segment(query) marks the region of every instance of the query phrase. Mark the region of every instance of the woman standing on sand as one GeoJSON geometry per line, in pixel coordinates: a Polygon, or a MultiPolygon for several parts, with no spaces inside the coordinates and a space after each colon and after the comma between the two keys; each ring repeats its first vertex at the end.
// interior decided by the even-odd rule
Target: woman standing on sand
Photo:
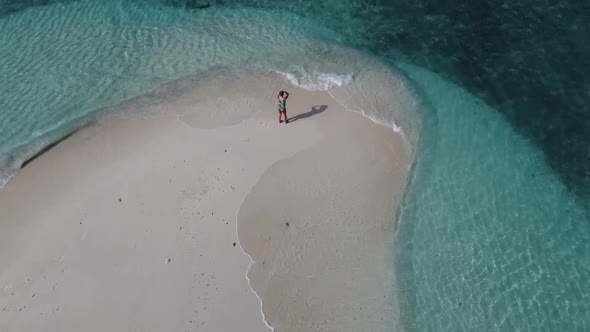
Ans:
{"type": "Polygon", "coordinates": [[[285,91],[281,90],[278,95],[278,103],[279,119],[279,123],[280,123],[284,122],[280,119],[284,116],[285,122],[287,125],[288,121],[286,110],[286,101],[290,94],[285,91]]]}

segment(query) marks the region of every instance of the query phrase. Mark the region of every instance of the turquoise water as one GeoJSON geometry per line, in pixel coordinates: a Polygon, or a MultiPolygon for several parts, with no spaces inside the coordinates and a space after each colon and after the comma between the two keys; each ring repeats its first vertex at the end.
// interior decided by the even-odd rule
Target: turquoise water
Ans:
{"type": "Polygon", "coordinates": [[[163,83],[218,67],[234,67],[253,59],[268,59],[267,63],[280,62],[285,53],[307,52],[313,46],[305,36],[310,29],[318,38],[333,38],[328,30],[310,23],[299,24],[301,18],[282,12],[257,11],[255,15],[250,15],[248,9],[189,12],[165,6],[151,6],[142,2],[112,1],[79,1],[32,7],[0,18],[0,75],[4,78],[0,86],[0,110],[0,171],[0,186],[11,177],[23,161],[44,146],[87,123],[103,110],[122,101],[146,92],[163,83]]]}
{"type": "MultiPolygon", "coordinates": [[[[583,151],[563,163],[570,168],[554,167],[556,157],[518,124],[529,122],[568,132],[555,118],[544,124],[520,102],[512,103],[524,109],[517,121],[472,95],[474,91],[486,96],[479,83],[457,78],[461,75],[436,62],[438,58],[463,56],[453,38],[446,41],[458,50],[436,53],[446,44],[388,35],[393,25],[401,33],[412,26],[401,19],[386,21],[384,16],[398,17],[379,1],[328,1],[321,3],[268,1],[216,2],[207,10],[191,10],[180,1],[65,1],[0,11],[0,48],[0,170],[4,181],[13,176],[22,162],[43,147],[108,111],[109,107],[146,92],[166,82],[187,76],[199,79],[199,74],[219,67],[290,72],[311,84],[323,77],[315,72],[333,73],[342,80],[358,77],[375,58],[359,60],[358,54],[330,46],[332,42],[373,50],[392,70],[382,72],[406,83],[400,85],[417,99],[414,108],[403,110],[362,98],[340,101],[392,126],[400,127],[411,143],[417,160],[398,220],[397,267],[403,325],[410,331],[513,331],[517,330],[578,331],[590,330],[590,221],[587,198],[576,193],[586,191],[584,177],[564,177],[564,169],[584,170],[585,142],[568,137],[566,151],[583,151]],[[426,49],[411,65],[416,45],[426,49]],[[380,53],[389,37],[396,42],[380,53]],[[441,69],[439,75],[423,68],[441,69]]],[[[422,18],[430,24],[446,22],[440,15],[422,18]]],[[[536,97],[531,90],[517,90],[532,100],[536,97]]],[[[474,79],[478,74],[472,67],[465,76],[474,79]]],[[[507,105],[512,97],[508,96],[495,106],[507,105]]],[[[559,72],[546,74],[556,82],[559,72]]],[[[480,42],[474,29],[474,36],[471,46],[480,42]]],[[[425,33],[416,31],[416,36],[428,37],[425,33]]],[[[398,91],[391,91],[393,97],[401,96],[398,91]]],[[[406,100],[395,106],[410,105],[406,100]]]]}
{"type": "Polygon", "coordinates": [[[590,225],[587,211],[546,164],[542,153],[513,131],[504,118],[464,90],[421,68],[400,64],[425,94],[432,106],[433,115],[423,133],[416,169],[405,200],[398,238],[399,288],[403,294],[404,325],[415,331],[510,331],[527,330],[550,331],[584,331],[590,328],[590,304],[587,291],[590,287],[590,225]]]}

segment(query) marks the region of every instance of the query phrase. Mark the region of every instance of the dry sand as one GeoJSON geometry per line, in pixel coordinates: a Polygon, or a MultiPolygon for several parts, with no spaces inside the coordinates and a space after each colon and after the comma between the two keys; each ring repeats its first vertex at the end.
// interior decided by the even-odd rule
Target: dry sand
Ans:
{"type": "MultiPolygon", "coordinates": [[[[108,119],[83,129],[30,163],[0,194],[0,331],[269,331],[262,318],[259,298],[253,293],[245,276],[251,260],[240,248],[240,243],[256,263],[249,274],[255,290],[263,297],[266,319],[280,331],[377,331],[396,312],[393,288],[393,219],[408,167],[407,156],[399,135],[355,113],[343,110],[327,93],[290,88],[289,116],[299,118],[287,125],[278,125],[274,95],[257,98],[269,102],[264,108],[239,115],[223,113],[211,121],[183,113],[173,114],[108,119]],[[383,312],[372,312],[375,306],[385,305],[383,312]],[[268,268],[258,268],[263,260],[268,268]],[[238,210],[240,241],[237,231],[238,210]]],[[[150,98],[124,106],[128,109],[147,107],[150,98]]]]}

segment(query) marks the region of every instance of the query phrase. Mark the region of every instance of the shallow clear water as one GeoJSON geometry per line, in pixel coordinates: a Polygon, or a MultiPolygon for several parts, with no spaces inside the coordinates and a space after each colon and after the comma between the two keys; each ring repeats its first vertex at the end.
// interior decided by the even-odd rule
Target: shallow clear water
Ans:
{"type": "Polygon", "coordinates": [[[549,331],[582,331],[590,328],[590,307],[586,290],[590,288],[590,219],[578,200],[545,163],[541,151],[534,148],[514,132],[503,118],[479,100],[466,94],[463,90],[420,68],[401,65],[425,92],[436,117],[424,133],[414,177],[407,193],[398,239],[399,290],[403,293],[404,324],[409,330],[490,331],[540,330],[549,331]]]}
{"type": "Polygon", "coordinates": [[[312,30],[315,36],[322,37],[330,32],[312,24],[297,24],[298,18],[283,12],[258,11],[255,15],[249,15],[247,9],[190,12],[166,6],[114,0],[110,1],[80,1],[30,7],[13,14],[0,17],[0,74],[4,78],[0,84],[0,110],[0,169],[14,169],[34,151],[89,121],[100,111],[132,97],[146,92],[162,83],[221,66],[236,66],[252,59],[280,59],[285,50],[305,53],[312,46],[304,36],[307,30],[312,30]]]}
{"type": "Polygon", "coordinates": [[[211,7],[200,11],[181,1],[73,1],[0,4],[0,168],[8,175],[39,148],[69,133],[117,103],[150,90],[165,82],[218,67],[243,67],[244,62],[270,70],[297,71],[290,62],[298,58],[312,81],[316,71],[359,75],[365,63],[337,52],[321,41],[337,42],[374,52],[393,68],[387,75],[407,75],[411,83],[401,85],[418,97],[420,124],[408,119],[416,114],[392,113],[390,106],[358,99],[341,101],[389,124],[399,124],[416,150],[417,163],[399,216],[397,265],[403,325],[409,330],[480,330],[501,331],[526,330],[590,330],[590,218],[588,213],[590,185],[589,100],[587,32],[590,12],[584,3],[534,1],[524,4],[441,4],[374,1],[211,1],[211,7]]]}

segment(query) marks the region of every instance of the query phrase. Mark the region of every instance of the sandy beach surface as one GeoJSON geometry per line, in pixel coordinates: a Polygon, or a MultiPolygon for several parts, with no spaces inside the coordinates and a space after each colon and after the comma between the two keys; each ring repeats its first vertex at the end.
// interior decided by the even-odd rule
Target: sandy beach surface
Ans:
{"type": "MultiPolygon", "coordinates": [[[[291,87],[288,109],[292,122],[278,125],[274,92],[258,99],[264,103],[243,103],[244,112],[213,112],[210,118],[184,112],[149,112],[149,117],[133,115],[110,117],[82,129],[27,165],[0,195],[0,331],[270,331],[267,321],[278,331],[371,331],[390,330],[397,313],[394,283],[393,250],[394,218],[408,170],[408,157],[400,136],[360,115],[343,109],[325,92],[313,92],[291,87]]],[[[127,109],[147,107],[151,102],[148,97],[126,104],[127,109]]],[[[215,107],[213,102],[189,104],[185,99],[184,108],[215,107]]],[[[163,110],[180,107],[178,100],[157,106],[163,110]]],[[[247,93],[268,93],[267,89],[247,93]]]]}

